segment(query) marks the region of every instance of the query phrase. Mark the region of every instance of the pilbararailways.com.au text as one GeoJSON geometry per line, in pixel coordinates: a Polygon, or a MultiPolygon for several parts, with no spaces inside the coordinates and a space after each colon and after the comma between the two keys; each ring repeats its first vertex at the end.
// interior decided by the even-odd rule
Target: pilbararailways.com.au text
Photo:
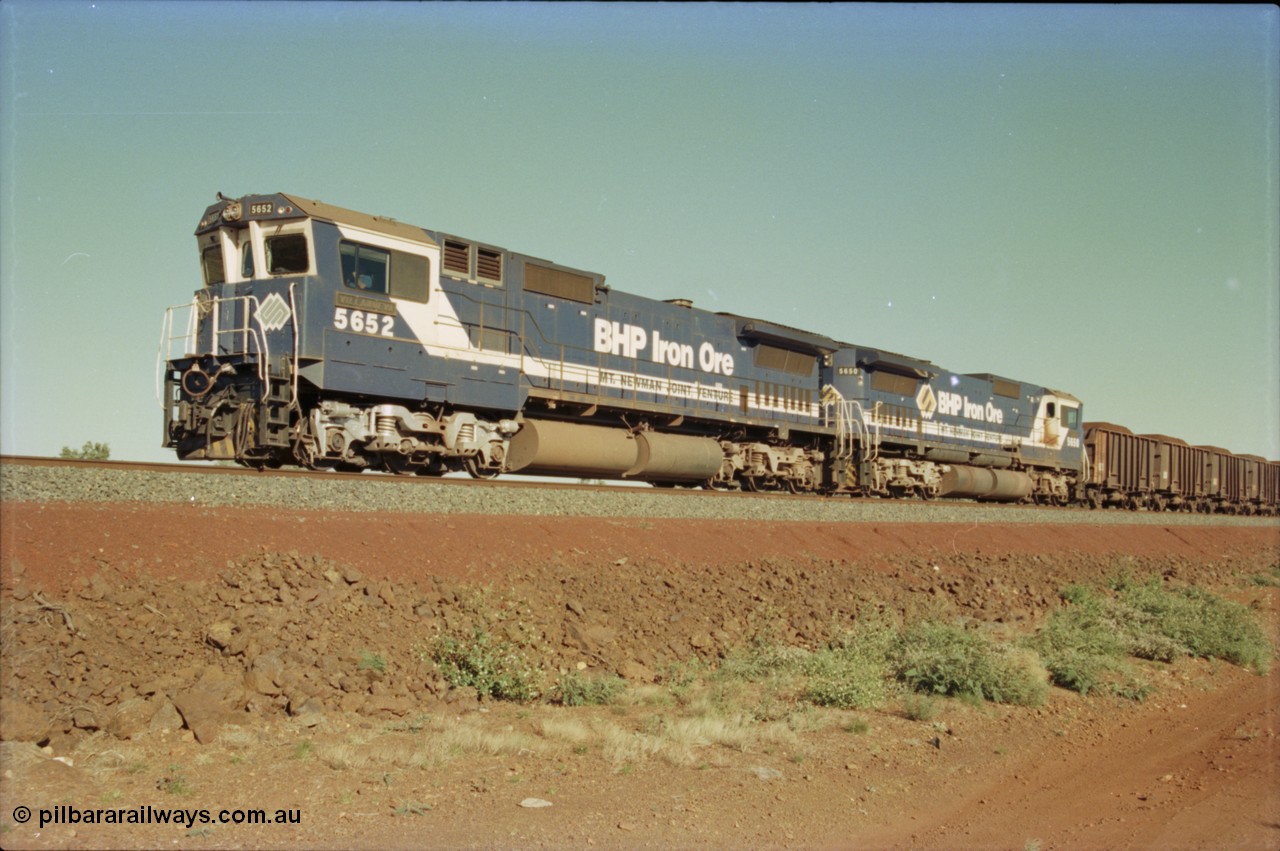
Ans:
{"type": "Polygon", "coordinates": [[[107,807],[83,808],[65,804],[37,810],[39,828],[55,825],[115,824],[126,825],[160,825],[171,824],[191,828],[198,824],[270,825],[277,824],[297,825],[301,823],[301,810],[297,808],[271,810],[247,808],[213,810],[202,808],[162,808],[145,805],[134,807],[107,807]]]}

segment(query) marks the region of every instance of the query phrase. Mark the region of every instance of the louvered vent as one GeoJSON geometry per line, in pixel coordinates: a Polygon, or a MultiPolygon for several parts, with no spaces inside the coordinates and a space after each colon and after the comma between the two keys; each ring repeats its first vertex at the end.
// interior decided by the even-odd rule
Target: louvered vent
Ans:
{"type": "Polygon", "coordinates": [[[460,274],[464,276],[469,274],[469,262],[470,244],[461,241],[445,239],[443,266],[446,271],[460,274]]]}
{"type": "Polygon", "coordinates": [[[502,259],[501,252],[491,249],[481,247],[477,248],[476,272],[478,278],[498,282],[502,281],[502,259]]]}

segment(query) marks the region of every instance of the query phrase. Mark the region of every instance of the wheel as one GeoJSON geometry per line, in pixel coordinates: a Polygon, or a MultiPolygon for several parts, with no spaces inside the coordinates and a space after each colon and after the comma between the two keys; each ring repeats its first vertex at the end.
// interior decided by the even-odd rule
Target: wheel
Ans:
{"type": "Polygon", "coordinates": [[[479,456],[471,456],[464,459],[464,467],[469,475],[474,479],[483,480],[490,480],[495,479],[501,471],[480,467],[479,456]]]}

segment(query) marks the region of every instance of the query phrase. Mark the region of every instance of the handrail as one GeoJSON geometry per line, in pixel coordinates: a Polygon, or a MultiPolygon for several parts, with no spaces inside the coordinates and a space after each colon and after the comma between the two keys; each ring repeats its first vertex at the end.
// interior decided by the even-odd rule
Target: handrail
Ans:
{"type": "MultiPolygon", "coordinates": [[[[267,396],[270,349],[267,335],[258,316],[261,302],[257,296],[246,295],[223,298],[193,298],[191,302],[166,308],[158,354],[157,385],[157,399],[161,396],[159,377],[165,364],[179,358],[234,355],[257,355],[256,366],[264,400],[267,396]],[[201,312],[209,313],[208,327],[209,341],[208,346],[201,346],[201,312]],[[239,322],[232,321],[232,327],[220,327],[227,312],[234,318],[237,302],[241,309],[239,322]],[[186,312],[185,332],[175,333],[175,318],[180,319],[182,311],[186,312]]],[[[294,335],[295,365],[298,341],[295,324],[294,335]]],[[[160,399],[162,410],[167,401],[160,399]]],[[[290,310],[297,308],[295,301],[290,310]]],[[[292,289],[289,296],[294,301],[292,289]]]]}

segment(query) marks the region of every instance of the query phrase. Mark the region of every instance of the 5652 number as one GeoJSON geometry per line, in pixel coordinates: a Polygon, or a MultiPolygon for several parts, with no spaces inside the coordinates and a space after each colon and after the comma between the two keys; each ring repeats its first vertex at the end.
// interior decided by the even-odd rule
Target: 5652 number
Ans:
{"type": "Polygon", "coordinates": [[[333,325],[338,330],[348,330],[358,333],[372,334],[387,337],[393,337],[394,316],[339,307],[335,311],[333,325]]]}

